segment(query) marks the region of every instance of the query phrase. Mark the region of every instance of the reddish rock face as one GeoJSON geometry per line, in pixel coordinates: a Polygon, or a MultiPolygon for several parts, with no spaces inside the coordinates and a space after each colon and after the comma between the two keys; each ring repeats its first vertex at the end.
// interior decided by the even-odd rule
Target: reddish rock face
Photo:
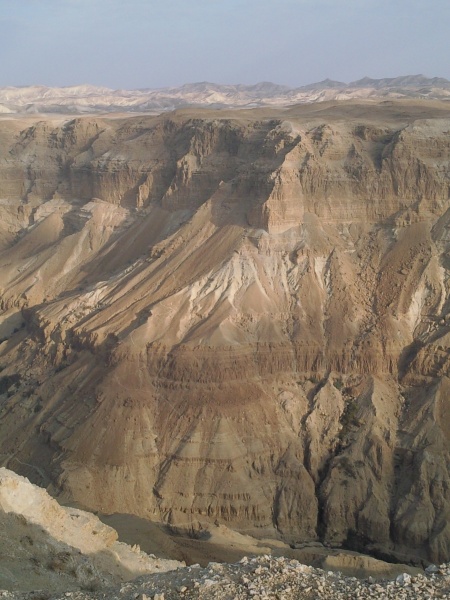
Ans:
{"type": "Polygon", "coordinates": [[[136,514],[191,531],[215,521],[263,536],[282,535],[287,541],[322,540],[399,556],[404,554],[441,561],[450,557],[449,508],[449,430],[446,406],[450,384],[448,299],[450,111],[445,104],[412,101],[384,104],[354,102],[297,107],[281,111],[202,112],[186,111],[158,117],[25,121],[0,121],[0,277],[1,293],[0,454],[4,463],[91,509],[136,514]]]}

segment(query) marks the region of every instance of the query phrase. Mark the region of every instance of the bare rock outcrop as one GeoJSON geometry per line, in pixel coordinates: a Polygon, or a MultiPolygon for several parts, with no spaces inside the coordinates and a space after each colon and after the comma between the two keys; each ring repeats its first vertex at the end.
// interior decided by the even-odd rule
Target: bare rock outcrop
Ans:
{"type": "Polygon", "coordinates": [[[63,591],[80,589],[92,590],[132,579],[140,575],[180,568],[183,563],[149,557],[136,546],[132,547],[118,541],[117,531],[104,524],[92,514],[81,510],[61,506],[42,489],[33,485],[26,479],[2,467],[0,473],[0,520],[2,534],[0,538],[0,588],[21,591],[40,589],[52,591],[63,591]]]}

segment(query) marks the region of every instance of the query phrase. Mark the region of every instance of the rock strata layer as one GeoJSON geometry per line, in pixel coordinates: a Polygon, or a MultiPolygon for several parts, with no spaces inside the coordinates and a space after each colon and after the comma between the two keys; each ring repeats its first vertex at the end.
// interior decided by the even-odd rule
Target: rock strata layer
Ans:
{"type": "Polygon", "coordinates": [[[181,111],[160,117],[51,119],[32,123],[18,119],[0,121],[0,339],[0,461],[62,496],[102,512],[130,513],[199,534],[212,521],[262,537],[281,537],[291,543],[316,540],[406,560],[442,562],[450,557],[449,429],[448,414],[450,351],[449,281],[450,223],[450,110],[444,103],[410,102],[327,103],[269,111],[181,111]]]}

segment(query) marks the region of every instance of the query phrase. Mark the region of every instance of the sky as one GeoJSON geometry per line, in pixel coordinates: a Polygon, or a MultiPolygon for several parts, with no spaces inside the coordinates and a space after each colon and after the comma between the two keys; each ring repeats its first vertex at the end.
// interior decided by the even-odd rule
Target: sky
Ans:
{"type": "Polygon", "coordinates": [[[59,86],[90,84],[118,89],[157,88],[201,81],[251,84],[266,80],[295,87],[328,78],[348,82],[367,76],[376,78],[415,74],[450,78],[450,0],[0,0],[0,86],[46,85],[59,86]]]}

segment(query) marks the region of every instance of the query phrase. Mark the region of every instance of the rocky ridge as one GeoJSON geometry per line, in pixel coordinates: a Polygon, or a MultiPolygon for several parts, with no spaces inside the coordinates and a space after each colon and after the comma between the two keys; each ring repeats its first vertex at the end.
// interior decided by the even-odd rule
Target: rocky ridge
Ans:
{"type": "Polygon", "coordinates": [[[81,589],[92,590],[132,579],[140,575],[180,568],[185,564],[171,560],[161,560],[147,555],[136,546],[132,547],[118,541],[117,532],[104,524],[94,515],[74,508],[62,507],[43,490],[33,485],[26,479],[4,468],[0,468],[0,589],[27,591],[45,589],[55,592],[81,589]]]}
{"type": "Polygon", "coordinates": [[[1,291],[0,456],[2,463],[23,473],[61,497],[104,512],[130,513],[199,535],[215,522],[262,538],[271,537],[293,543],[316,540],[414,563],[447,561],[450,552],[449,435],[446,415],[449,385],[449,206],[450,112],[446,103],[405,101],[381,103],[351,101],[305,105],[281,110],[211,111],[186,110],[156,117],[10,120],[0,121],[0,273],[1,291]]]}

